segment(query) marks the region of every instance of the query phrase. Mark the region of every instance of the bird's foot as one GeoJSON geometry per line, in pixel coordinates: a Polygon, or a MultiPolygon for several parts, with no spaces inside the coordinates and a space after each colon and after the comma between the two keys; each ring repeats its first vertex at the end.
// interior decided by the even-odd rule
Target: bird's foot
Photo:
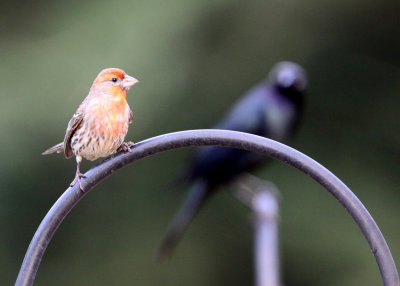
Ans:
{"type": "Polygon", "coordinates": [[[73,181],[71,182],[70,187],[73,187],[77,181],[79,184],[80,188],[83,192],[85,191],[82,185],[81,178],[86,178],[86,176],[78,171],[77,170],[76,175],[73,181]]]}
{"type": "Polygon", "coordinates": [[[123,142],[119,148],[118,147],[117,152],[121,151],[130,152],[133,150],[131,149],[135,144],[134,142],[130,141],[128,142],[123,142]]]}

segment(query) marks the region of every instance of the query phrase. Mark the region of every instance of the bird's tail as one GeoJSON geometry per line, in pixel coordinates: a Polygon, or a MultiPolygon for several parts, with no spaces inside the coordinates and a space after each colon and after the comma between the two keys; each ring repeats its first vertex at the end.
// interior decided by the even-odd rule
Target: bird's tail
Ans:
{"type": "Polygon", "coordinates": [[[59,153],[64,152],[64,143],[62,142],[48,149],[42,153],[42,155],[46,155],[51,154],[57,152],[55,153],[59,153]]]}
{"type": "Polygon", "coordinates": [[[182,205],[178,211],[175,215],[166,232],[161,242],[160,246],[158,250],[158,257],[160,260],[164,260],[170,257],[176,246],[192,220],[200,208],[204,203],[208,197],[209,193],[209,187],[208,183],[204,180],[196,180],[193,185],[189,191],[182,205]]]}

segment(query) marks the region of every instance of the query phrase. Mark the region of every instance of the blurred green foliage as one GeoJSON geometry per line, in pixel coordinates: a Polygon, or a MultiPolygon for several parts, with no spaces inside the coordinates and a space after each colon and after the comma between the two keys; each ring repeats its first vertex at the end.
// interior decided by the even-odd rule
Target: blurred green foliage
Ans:
{"type": "MultiPolygon", "coordinates": [[[[309,73],[309,89],[304,123],[293,146],[320,162],[342,179],[366,205],[382,230],[397,262],[400,256],[399,191],[400,136],[398,115],[400,103],[400,27],[398,23],[399,1],[358,0],[264,1],[84,1],[3,1],[0,13],[0,132],[1,136],[0,211],[0,285],[10,285],[14,283],[26,249],[40,221],[74,176],[75,162],[59,156],[42,157],[40,152],[62,140],[69,119],[85,96],[94,78],[102,68],[119,66],[141,81],[128,93],[128,100],[134,112],[134,123],[127,138],[136,141],[171,131],[209,127],[220,118],[234,100],[255,83],[264,78],[272,65],[279,60],[291,60],[302,64],[309,73]]],[[[168,193],[168,183],[185,164],[191,150],[180,150],[153,156],[120,171],[97,187],[72,212],[58,230],[45,255],[37,276],[36,285],[253,285],[252,229],[248,217],[249,211],[226,192],[219,193],[198,216],[169,263],[159,264],[155,259],[157,245],[184,193],[168,193]]],[[[282,192],[281,225],[281,243],[283,282],[287,285],[381,285],[379,271],[366,242],[346,211],[322,188],[306,176],[282,164],[275,164],[258,172],[261,177],[275,182],[282,192]]],[[[94,164],[84,162],[83,171],[94,164]]]]}

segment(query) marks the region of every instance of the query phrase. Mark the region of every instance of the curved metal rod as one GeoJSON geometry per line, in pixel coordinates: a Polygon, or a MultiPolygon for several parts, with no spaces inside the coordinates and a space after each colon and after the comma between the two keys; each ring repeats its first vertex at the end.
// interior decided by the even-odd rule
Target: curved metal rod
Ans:
{"type": "Polygon", "coordinates": [[[83,180],[83,185],[86,191],[84,194],[77,185],[66,190],[49,211],[38,228],[31,242],[24,259],[15,286],[28,286],[32,285],[45,250],[58,227],[66,216],[79,201],[97,184],[121,168],[135,161],[157,153],[173,149],[192,146],[217,145],[242,149],[254,152],[277,159],[298,169],[311,177],[329,191],[345,208],[350,214],[358,225],[367,240],[379,267],[384,285],[389,286],[400,286],[398,273],[394,261],[387,244],[377,225],[367,210],[349,188],[327,169],[309,157],[296,150],[278,142],[251,134],[233,131],[219,130],[192,130],[166,134],[137,143],[130,153],[121,153],[103,162],[86,173],[87,179],[83,180]]]}

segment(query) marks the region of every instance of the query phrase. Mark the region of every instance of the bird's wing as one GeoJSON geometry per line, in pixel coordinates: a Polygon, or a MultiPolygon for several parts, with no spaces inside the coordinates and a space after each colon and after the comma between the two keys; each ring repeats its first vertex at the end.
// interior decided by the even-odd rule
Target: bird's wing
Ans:
{"type": "MultiPolygon", "coordinates": [[[[261,92],[265,90],[259,90],[266,87],[258,86],[251,90],[235,104],[228,114],[216,125],[212,128],[237,131],[249,133],[265,137],[268,137],[269,130],[265,118],[267,100],[261,92]]],[[[203,174],[203,175],[215,173],[218,171],[230,173],[233,167],[241,168],[238,164],[248,164],[247,160],[253,158],[242,157],[246,152],[242,150],[212,146],[198,148],[197,150],[193,164],[188,170],[188,178],[203,174]]]]}
{"type": "Polygon", "coordinates": [[[259,84],[250,90],[239,99],[229,111],[213,128],[218,129],[224,129],[245,132],[258,135],[265,136],[263,128],[265,124],[264,115],[266,111],[265,105],[266,106],[268,99],[268,87],[264,84],[259,84]]]}
{"type": "Polygon", "coordinates": [[[133,113],[131,109],[128,111],[130,111],[129,118],[129,123],[130,125],[133,121],[133,113]]]}
{"type": "Polygon", "coordinates": [[[73,156],[73,153],[71,147],[71,138],[78,127],[81,123],[83,118],[83,113],[81,112],[76,112],[73,116],[69,122],[64,140],[64,153],[66,158],[69,158],[73,156]]]}

